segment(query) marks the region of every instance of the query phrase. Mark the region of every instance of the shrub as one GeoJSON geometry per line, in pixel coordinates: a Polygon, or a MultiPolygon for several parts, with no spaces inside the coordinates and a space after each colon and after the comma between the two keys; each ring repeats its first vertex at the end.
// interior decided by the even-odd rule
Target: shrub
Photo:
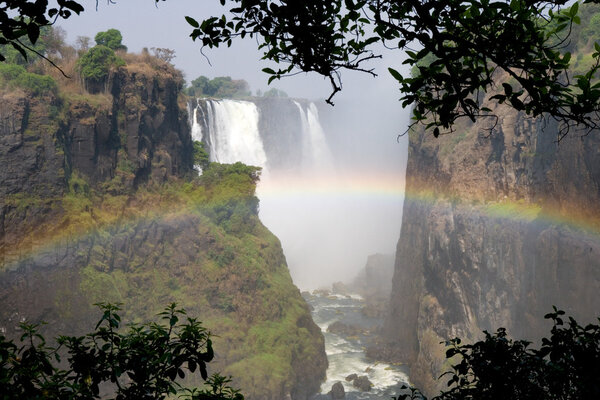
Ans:
{"type": "Polygon", "coordinates": [[[14,64],[0,64],[0,75],[6,83],[19,87],[35,95],[39,95],[47,93],[56,93],[58,89],[58,86],[52,77],[45,75],[40,75],[27,72],[24,67],[14,64]]]}
{"type": "Polygon", "coordinates": [[[150,399],[183,398],[193,400],[243,400],[243,395],[228,386],[230,380],[216,374],[208,378],[207,365],[214,357],[210,335],[197,320],[186,316],[185,312],[172,304],[159,314],[163,323],[149,323],[142,325],[131,325],[126,333],[119,333],[121,321],[118,307],[110,304],[99,304],[103,314],[94,331],[82,337],[62,336],[58,338],[59,348],[49,347],[35,325],[21,324],[24,333],[21,338],[22,345],[18,346],[0,334],[0,399],[96,399],[105,398],[107,393],[114,394],[116,399],[150,399]],[[187,371],[193,375],[198,370],[209,389],[185,389],[177,380],[185,377],[187,371]],[[67,360],[62,362],[60,354],[66,354],[67,360]],[[179,323],[184,316],[185,322],[179,323]],[[100,388],[104,392],[101,397],[100,388]]]}
{"type": "MultiPolygon", "coordinates": [[[[446,358],[458,360],[445,375],[451,376],[448,382],[448,389],[432,400],[451,400],[474,399],[480,400],[505,399],[523,400],[536,399],[600,399],[600,383],[597,378],[600,374],[600,326],[591,324],[582,327],[570,316],[567,324],[563,319],[564,312],[555,308],[553,312],[544,317],[553,321],[550,338],[542,338],[542,345],[539,350],[529,348],[530,342],[508,338],[506,330],[500,327],[494,335],[486,332],[484,340],[471,344],[464,344],[457,338],[447,342],[448,348],[446,358]]],[[[398,399],[424,399],[419,391],[413,388],[410,393],[399,396],[398,399]]]]}
{"type": "Polygon", "coordinates": [[[210,164],[209,155],[205,148],[204,143],[199,141],[193,141],[193,163],[201,168],[202,171],[206,170],[210,164]]]}
{"type": "Polygon", "coordinates": [[[17,85],[30,92],[35,95],[38,95],[46,93],[56,93],[58,89],[57,84],[52,77],[45,75],[40,75],[26,72],[22,74],[18,77],[16,81],[17,85]]]}

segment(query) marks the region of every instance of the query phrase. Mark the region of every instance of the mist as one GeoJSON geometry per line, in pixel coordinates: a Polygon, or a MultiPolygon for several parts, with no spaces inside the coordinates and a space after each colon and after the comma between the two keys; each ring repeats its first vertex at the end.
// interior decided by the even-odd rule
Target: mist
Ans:
{"type": "Polygon", "coordinates": [[[260,216],[262,221],[281,241],[294,283],[302,289],[310,289],[352,279],[365,264],[368,255],[376,253],[394,254],[400,231],[408,139],[403,135],[408,124],[408,112],[400,106],[397,82],[386,72],[389,65],[402,71],[400,52],[387,52],[382,60],[376,60],[370,65],[379,76],[344,71],[342,75],[343,90],[333,98],[335,106],[328,106],[323,99],[329,97],[331,89],[328,81],[316,74],[302,74],[274,82],[270,87],[266,84],[268,76],[260,70],[270,64],[262,60],[253,40],[238,41],[230,48],[206,49],[201,54],[200,46],[188,37],[191,29],[184,20],[185,14],[200,19],[226,11],[216,2],[203,2],[201,7],[193,0],[166,1],[156,7],[147,0],[129,0],[115,5],[100,4],[97,12],[90,6],[81,16],[72,18],[62,23],[70,42],[74,42],[77,36],[94,37],[97,32],[113,28],[120,29],[129,51],[140,52],[143,48],[164,47],[176,50],[175,66],[183,71],[188,82],[203,74],[208,77],[223,76],[246,80],[254,93],[273,87],[283,90],[291,97],[312,99],[318,106],[320,120],[331,155],[330,163],[323,160],[321,169],[297,169],[295,179],[265,171],[257,192],[260,202],[260,216]]]}

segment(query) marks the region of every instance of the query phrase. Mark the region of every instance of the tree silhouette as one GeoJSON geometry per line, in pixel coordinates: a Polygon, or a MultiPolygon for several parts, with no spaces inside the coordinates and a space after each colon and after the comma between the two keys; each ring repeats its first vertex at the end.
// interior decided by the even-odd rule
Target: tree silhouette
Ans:
{"type": "Polygon", "coordinates": [[[580,23],[578,2],[569,7],[566,0],[517,0],[507,1],[473,0],[337,0],[327,1],[221,0],[221,4],[230,4],[230,17],[212,17],[200,22],[191,17],[185,17],[193,29],[190,37],[210,48],[231,44],[235,38],[257,37],[265,58],[283,65],[279,70],[263,69],[270,76],[269,81],[300,72],[316,72],[329,78],[333,89],[328,101],[342,88],[341,70],[354,70],[376,75],[368,62],[379,57],[377,45],[404,51],[408,56],[404,64],[418,67],[419,75],[405,76],[392,67],[389,71],[399,84],[403,106],[414,104],[413,119],[431,129],[434,135],[451,131],[452,125],[462,117],[474,121],[482,117],[496,117],[486,103],[504,103],[533,117],[544,116],[559,121],[563,136],[574,126],[588,131],[597,127],[600,114],[600,86],[596,79],[600,63],[600,46],[596,46],[593,56],[594,62],[586,72],[575,76],[570,72],[571,54],[567,49],[572,26],[580,23]],[[423,63],[428,57],[433,61],[423,63]]]}
{"type": "Polygon", "coordinates": [[[127,332],[123,333],[119,330],[121,323],[118,306],[110,304],[98,304],[103,314],[94,331],[84,336],[62,336],[57,339],[59,346],[55,348],[48,346],[45,339],[38,331],[37,325],[23,323],[22,345],[18,346],[0,334],[0,399],[90,399],[110,398],[115,400],[180,398],[191,400],[243,400],[243,396],[237,391],[228,386],[230,380],[217,374],[208,377],[207,366],[214,356],[210,334],[196,319],[187,317],[185,311],[172,304],[159,314],[162,322],[130,326],[127,332]],[[184,387],[177,381],[197,371],[206,382],[206,389],[184,387]]]}
{"type": "MultiPolygon", "coordinates": [[[[457,338],[449,341],[446,356],[452,364],[452,370],[441,376],[449,376],[448,389],[431,400],[463,400],[467,399],[486,400],[527,400],[540,399],[557,400],[596,399],[600,397],[600,326],[592,324],[582,327],[571,316],[565,322],[563,311],[555,309],[544,317],[553,321],[550,337],[542,339],[542,346],[538,349],[530,348],[531,343],[523,340],[513,340],[509,338],[505,329],[500,327],[494,335],[484,331],[485,338],[473,344],[461,344],[461,340],[457,338]]],[[[411,388],[410,392],[399,396],[398,399],[424,399],[419,389],[411,388]]]]}

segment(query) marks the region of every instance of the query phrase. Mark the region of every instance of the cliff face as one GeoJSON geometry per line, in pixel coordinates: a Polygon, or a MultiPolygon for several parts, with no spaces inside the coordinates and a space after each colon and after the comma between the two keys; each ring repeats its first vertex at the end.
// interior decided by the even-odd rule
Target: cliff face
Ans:
{"type": "Polygon", "coordinates": [[[125,320],[137,322],[153,319],[168,303],[177,302],[214,334],[216,357],[208,368],[234,377],[234,383],[250,399],[280,399],[289,394],[294,399],[304,399],[318,390],[327,366],[323,337],[298,289],[292,283],[279,241],[259,222],[257,214],[258,199],[254,196],[257,170],[243,165],[213,165],[200,178],[192,168],[192,146],[184,99],[180,97],[181,76],[163,62],[140,63],[130,61],[113,74],[106,93],[93,94],[67,90],[36,95],[6,85],[0,92],[0,166],[0,316],[0,331],[9,337],[17,337],[19,321],[48,322],[43,331],[49,338],[62,333],[75,334],[91,331],[98,316],[94,302],[122,302],[125,320]]]}
{"type": "Polygon", "coordinates": [[[472,340],[480,337],[482,329],[493,331],[504,326],[516,338],[538,339],[550,331],[542,316],[554,305],[565,310],[583,323],[596,317],[600,308],[600,243],[598,239],[600,187],[600,139],[595,132],[585,137],[570,136],[556,144],[556,126],[525,118],[509,110],[498,108],[499,123],[491,132],[483,121],[475,125],[460,125],[453,134],[437,139],[423,133],[411,132],[406,191],[401,234],[397,249],[390,314],[385,327],[385,343],[374,350],[379,356],[409,363],[411,381],[431,394],[446,384],[435,379],[444,371],[444,348],[438,343],[457,336],[472,340]]]}
{"type": "Polygon", "coordinates": [[[161,70],[141,70],[138,63],[117,70],[111,80],[111,93],[92,95],[87,93],[53,92],[35,95],[19,88],[7,86],[1,91],[0,160],[3,167],[0,173],[0,260],[7,261],[50,235],[60,234],[55,219],[65,215],[62,198],[69,190],[69,181],[76,185],[79,176],[100,191],[129,193],[142,183],[163,183],[168,178],[192,173],[192,149],[186,112],[177,104],[181,77],[173,69],[165,67],[161,70]]]}

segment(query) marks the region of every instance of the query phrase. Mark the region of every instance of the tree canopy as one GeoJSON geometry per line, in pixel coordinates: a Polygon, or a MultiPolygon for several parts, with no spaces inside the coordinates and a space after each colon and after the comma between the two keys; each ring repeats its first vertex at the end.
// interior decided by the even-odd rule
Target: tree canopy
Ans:
{"type": "Polygon", "coordinates": [[[123,38],[121,33],[118,29],[111,28],[106,31],[102,32],[98,32],[95,37],[95,41],[97,45],[102,45],[107,47],[113,50],[127,50],[126,46],[121,43],[123,38]]]}
{"type": "Polygon", "coordinates": [[[216,77],[212,79],[205,76],[200,76],[192,81],[190,86],[186,91],[188,95],[198,97],[232,98],[250,96],[249,84],[244,80],[233,80],[230,76],[222,77],[216,77]]]}
{"type": "Polygon", "coordinates": [[[596,79],[600,61],[600,46],[596,45],[592,55],[594,60],[586,71],[574,75],[571,70],[570,35],[574,26],[580,23],[579,2],[569,6],[568,0],[518,0],[504,1],[482,0],[402,0],[309,0],[300,2],[267,0],[221,0],[222,5],[229,4],[229,16],[212,17],[200,22],[191,17],[186,17],[193,30],[190,37],[208,47],[230,45],[235,38],[257,37],[265,59],[283,65],[278,69],[262,69],[270,75],[269,82],[299,72],[316,72],[329,78],[333,89],[328,101],[342,88],[341,70],[354,70],[375,74],[368,61],[381,57],[377,50],[382,46],[407,52],[406,65],[417,66],[419,74],[407,77],[391,67],[389,71],[398,82],[403,106],[414,105],[413,119],[424,124],[436,135],[450,131],[457,119],[466,117],[473,121],[483,117],[496,118],[487,103],[504,103],[533,117],[544,116],[559,121],[562,136],[575,126],[587,130],[598,127],[600,108],[600,85],[596,79]],[[432,62],[422,63],[428,57],[432,62]]]}
{"type": "MultiPolygon", "coordinates": [[[[0,46],[10,46],[21,54],[27,60],[27,50],[31,51],[42,56],[31,44],[35,45],[40,35],[43,28],[53,24],[60,18],[67,19],[74,13],[79,14],[85,9],[77,1],[67,0],[57,0],[57,7],[49,7],[47,0],[38,0],[34,1],[26,0],[7,0],[0,2],[0,46]]],[[[6,57],[4,49],[0,54],[0,61],[5,61],[6,57]]]]}

